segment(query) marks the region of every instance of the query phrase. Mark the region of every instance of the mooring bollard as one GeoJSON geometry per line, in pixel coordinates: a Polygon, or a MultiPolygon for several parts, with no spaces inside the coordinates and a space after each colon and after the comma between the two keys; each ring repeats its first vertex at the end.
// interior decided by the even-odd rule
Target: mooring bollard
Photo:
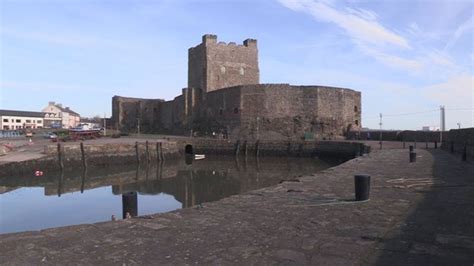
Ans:
{"type": "Polygon", "coordinates": [[[417,141],[415,139],[414,144],[414,148],[418,147],[417,146],[417,141]]]}
{"type": "Polygon", "coordinates": [[[424,148],[428,149],[428,141],[425,142],[426,147],[424,148]]]}
{"type": "Polygon", "coordinates": [[[435,149],[437,149],[437,145],[438,147],[437,142],[437,141],[434,142],[435,149]]]}
{"type": "Polygon", "coordinates": [[[467,146],[465,145],[463,149],[462,160],[463,161],[467,161],[467,146]]]}
{"type": "Polygon", "coordinates": [[[123,194],[122,195],[122,210],[123,216],[122,214],[123,219],[127,218],[136,217],[138,214],[138,205],[137,192],[128,192],[123,194]],[[129,216],[131,217],[126,217],[129,216]]]}
{"type": "Polygon", "coordinates": [[[382,148],[382,141],[380,139],[379,146],[380,151],[382,148]]]}
{"type": "Polygon", "coordinates": [[[370,175],[362,174],[358,175],[354,175],[355,192],[355,201],[364,201],[369,199],[370,185],[370,175]]]}
{"type": "Polygon", "coordinates": [[[413,152],[414,148],[413,145],[410,145],[409,147],[409,151],[410,153],[413,152]]]}
{"type": "Polygon", "coordinates": [[[450,143],[450,152],[453,153],[454,153],[454,143],[452,140],[450,143]]]}
{"type": "Polygon", "coordinates": [[[409,159],[410,163],[415,162],[416,162],[416,153],[414,152],[410,152],[409,155],[409,159]]]}
{"type": "Polygon", "coordinates": [[[403,150],[405,147],[405,141],[403,141],[403,150]]]}

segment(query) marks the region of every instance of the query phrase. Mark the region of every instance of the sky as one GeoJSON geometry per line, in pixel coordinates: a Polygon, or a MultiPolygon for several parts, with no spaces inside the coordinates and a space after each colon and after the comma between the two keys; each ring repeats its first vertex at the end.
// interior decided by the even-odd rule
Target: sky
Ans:
{"type": "Polygon", "coordinates": [[[51,101],[59,102],[86,117],[111,115],[111,100],[114,95],[172,100],[187,84],[187,49],[201,43],[201,36],[207,33],[216,34],[219,41],[240,43],[247,38],[258,39],[260,83],[289,83],[295,85],[322,85],[349,88],[362,92],[362,127],[379,128],[379,114],[382,114],[382,128],[387,129],[420,129],[424,126],[440,126],[440,105],[446,106],[446,129],[474,126],[474,2],[469,0],[381,0],[377,1],[341,0],[201,0],[0,0],[0,109],[40,111],[51,101]]]}

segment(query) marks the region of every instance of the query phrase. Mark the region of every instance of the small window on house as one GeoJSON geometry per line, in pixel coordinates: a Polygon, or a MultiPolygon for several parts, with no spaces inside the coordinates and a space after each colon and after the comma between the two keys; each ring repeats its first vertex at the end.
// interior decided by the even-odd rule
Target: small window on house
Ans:
{"type": "Polygon", "coordinates": [[[16,119],[17,124],[18,123],[21,123],[21,119],[16,119]]]}
{"type": "Polygon", "coordinates": [[[355,125],[359,126],[357,125],[359,125],[359,121],[357,120],[355,120],[355,125]]]}
{"type": "Polygon", "coordinates": [[[220,109],[219,112],[220,115],[223,115],[223,109],[220,109]]]}
{"type": "Polygon", "coordinates": [[[358,107],[356,106],[354,106],[354,112],[358,112],[358,107]]]}
{"type": "Polygon", "coordinates": [[[3,122],[8,122],[8,119],[3,119],[3,122]]]}
{"type": "Polygon", "coordinates": [[[31,120],[27,120],[24,122],[28,123],[31,123],[31,120]]]}
{"type": "Polygon", "coordinates": [[[37,123],[40,124],[42,123],[42,120],[37,120],[37,123]]]}
{"type": "Polygon", "coordinates": [[[241,67],[239,71],[240,75],[244,75],[245,73],[245,71],[243,67],[241,67]]]}
{"type": "Polygon", "coordinates": [[[221,66],[220,70],[222,74],[225,74],[226,70],[227,69],[223,66],[221,66]]]}
{"type": "Polygon", "coordinates": [[[239,109],[237,108],[238,107],[234,108],[234,114],[238,114],[239,113],[239,109]]]}

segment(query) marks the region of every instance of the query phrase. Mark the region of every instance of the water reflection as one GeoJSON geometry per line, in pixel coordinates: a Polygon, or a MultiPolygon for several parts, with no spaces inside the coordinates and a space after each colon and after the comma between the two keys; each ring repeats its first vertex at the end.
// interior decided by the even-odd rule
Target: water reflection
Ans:
{"type": "Polygon", "coordinates": [[[308,158],[286,158],[278,157],[250,158],[221,157],[215,158],[209,157],[204,160],[194,161],[163,161],[154,164],[148,163],[140,167],[132,165],[106,166],[69,172],[57,173],[45,173],[42,177],[28,176],[0,177],[0,233],[45,228],[54,224],[54,226],[109,220],[112,213],[119,217],[134,216],[190,207],[201,203],[213,201],[244,192],[276,184],[284,179],[290,179],[295,176],[313,173],[337,164],[337,162],[308,158]],[[35,213],[38,209],[58,210],[41,219],[39,224],[21,226],[22,217],[18,209],[25,213],[35,213]],[[95,207],[97,198],[101,198],[101,207],[95,207]],[[81,219],[68,219],[82,213],[81,219]],[[39,195],[37,187],[43,189],[43,196],[39,195]],[[162,199],[168,195],[175,200],[162,199]],[[45,222],[45,219],[56,220],[56,222],[45,222]],[[47,200],[55,195],[57,200],[47,200]],[[87,207],[82,208],[77,206],[82,204],[87,207]],[[19,195],[14,195],[17,189],[19,195]],[[121,215],[116,211],[121,209],[121,215]],[[182,206],[177,206],[173,201],[182,206]],[[32,201],[36,203],[27,204],[32,201]],[[164,203],[167,207],[163,208],[164,203]]]}

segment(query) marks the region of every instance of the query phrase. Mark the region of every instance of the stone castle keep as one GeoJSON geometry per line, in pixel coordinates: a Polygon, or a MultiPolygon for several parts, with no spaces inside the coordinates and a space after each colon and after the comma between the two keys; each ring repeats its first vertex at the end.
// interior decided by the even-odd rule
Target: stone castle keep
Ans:
{"type": "Polygon", "coordinates": [[[246,39],[241,46],[234,43],[217,43],[217,35],[203,35],[201,44],[188,50],[188,86],[182,90],[182,94],[169,101],[158,99],[144,99],[114,96],[112,100],[112,120],[116,128],[124,132],[138,132],[191,135],[222,135],[237,139],[300,139],[306,136],[321,138],[344,136],[350,130],[359,130],[361,125],[361,93],[350,89],[319,86],[295,86],[287,84],[259,84],[259,74],[257,41],[253,39],[246,39]]]}

